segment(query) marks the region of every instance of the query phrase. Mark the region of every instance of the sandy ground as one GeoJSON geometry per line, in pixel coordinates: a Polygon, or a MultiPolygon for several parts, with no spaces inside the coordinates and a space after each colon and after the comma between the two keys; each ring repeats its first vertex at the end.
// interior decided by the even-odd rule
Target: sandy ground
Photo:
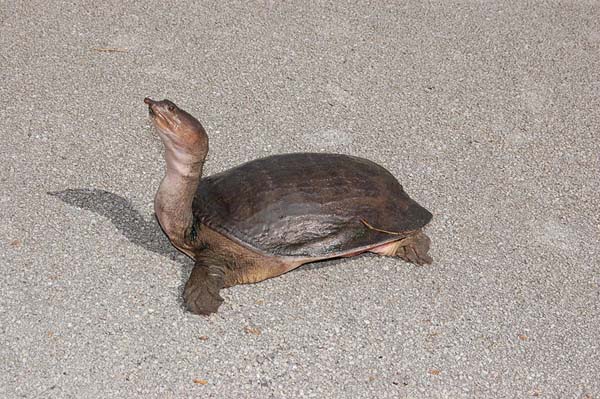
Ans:
{"type": "Polygon", "coordinates": [[[594,1],[503,2],[497,1],[371,2],[189,1],[4,1],[0,5],[0,398],[27,398],[600,398],[600,200],[600,3],[594,1]],[[193,262],[171,248],[153,218],[153,197],[164,171],[162,145],[148,122],[144,96],[171,99],[203,121],[212,141],[206,173],[214,173],[257,157],[295,151],[338,152],[368,157],[394,172],[411,196],[435,213],[426,233],[433,239],[433,266],[419,267],[394,259],[370,255],[310,265],[266,282],[223,290],[225,302],[218,314],[204,319],[183,311],[180,293],[193,262]]]}

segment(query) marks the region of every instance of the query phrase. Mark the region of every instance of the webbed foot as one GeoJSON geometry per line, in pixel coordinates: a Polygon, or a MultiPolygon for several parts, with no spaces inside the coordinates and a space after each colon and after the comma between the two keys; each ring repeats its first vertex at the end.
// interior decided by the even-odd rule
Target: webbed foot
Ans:
{"type": "Polygon", "coordinates": [[[399,241],[400,244],[395,254],[397,256],[408,262],[410,262],[418,265],[431,264],[433,261],[432,257],[428,255],[431,240],[421,230],[416,233],[399,241]]]}
{"type": "Polygon", "coordinates": [[[218,292],[224,287],[224,272],[217,267],[205,264],[203,261],[197,261],[185,286],[183,296],[186,307],[190,312],[201,315],[208,315],[212,313],[216,313],[223,301],[223,299],[218,292]]]}
{"type": "Polygon", "coordinates": [[[419,230],[399,240],[395,241],[370,249],[371,252],[386,256],[396,256],[401,258],[406,261],[419,265],[429,264],[433,262],[433,259],[428,254],[430,243],[429,237],[419,230]]]}

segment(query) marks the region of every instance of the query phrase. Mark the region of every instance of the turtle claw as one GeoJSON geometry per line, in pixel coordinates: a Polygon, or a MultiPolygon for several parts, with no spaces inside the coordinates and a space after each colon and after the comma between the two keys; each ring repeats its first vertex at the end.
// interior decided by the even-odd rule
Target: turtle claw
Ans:
{"type": "Polygon", "coordinates": [[[197,263],[192,272],[185,286],[183,296],[184,302],[187,309],[194,314],[203,315],[209,315],[216,312],[224,300],[219,293],[220,289],[223,288],[223,273],[201,264],[197,263]]]}

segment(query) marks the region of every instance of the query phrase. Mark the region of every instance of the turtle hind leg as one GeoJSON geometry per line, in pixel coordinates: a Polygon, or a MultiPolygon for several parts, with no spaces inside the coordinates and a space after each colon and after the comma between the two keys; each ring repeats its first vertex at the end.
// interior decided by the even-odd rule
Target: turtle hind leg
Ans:
{"type": "Polygon", "coordinates": [[[219,293],[221,289],[225,287],[225,265],[222,259],[217,256],[213,256],[203,253],[198,256],[195,265],[185,286],[183,296],[185,305],[190,312],[201,315],[208,315],[212,313],[216,313],[223,300],[219,293]]]}
{"type": "Polygon", "coordinates": [[[396,241],[375,248],[370,251],[387,256],[397,256],[408,262],[414,263],[418,265],[430,264],[434,260],[428,255],[431,239],[420,230],[419,230],[406,237],[396,241]]]}
{"type": "Polygon", "coordinates": [[[428,253],[431,241],[429,237],[420,230],[413,234],[399,241],[400,244],[395,254],[397,256],[408,262],[414,263],[418,265],[430,264],[434,261],[428,253]]]}

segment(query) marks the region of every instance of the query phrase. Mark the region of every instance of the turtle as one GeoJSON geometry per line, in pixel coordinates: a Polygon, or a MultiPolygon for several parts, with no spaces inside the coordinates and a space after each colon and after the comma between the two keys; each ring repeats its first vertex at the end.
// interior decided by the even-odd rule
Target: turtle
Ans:
{"type": "Polygon", "coordinates": [[[196,118],[167,99],[160,101],[146,97],[150,118],[165,147],[166,171],[154,199],[154,209],[157,220],[173,246],[193,259],[195,263],[183,291],[184,306],[193,313],[203,315],[215,314],[223,301],[219,290],[239,284],[255,283],[281,275],[306,263],[341,257],[349,257],[368,252],[399,258],[418,265],[431,264],[432,258],[428,255],[430,240],[422,228],[432,220],[432,214],[409,196],[395,177],[383,167],[369,160],[351,155],[324,153],[293,153],[273,155],[251,161],[205,178],[202,173],[209,147],[207,132],[196,118]]]}

